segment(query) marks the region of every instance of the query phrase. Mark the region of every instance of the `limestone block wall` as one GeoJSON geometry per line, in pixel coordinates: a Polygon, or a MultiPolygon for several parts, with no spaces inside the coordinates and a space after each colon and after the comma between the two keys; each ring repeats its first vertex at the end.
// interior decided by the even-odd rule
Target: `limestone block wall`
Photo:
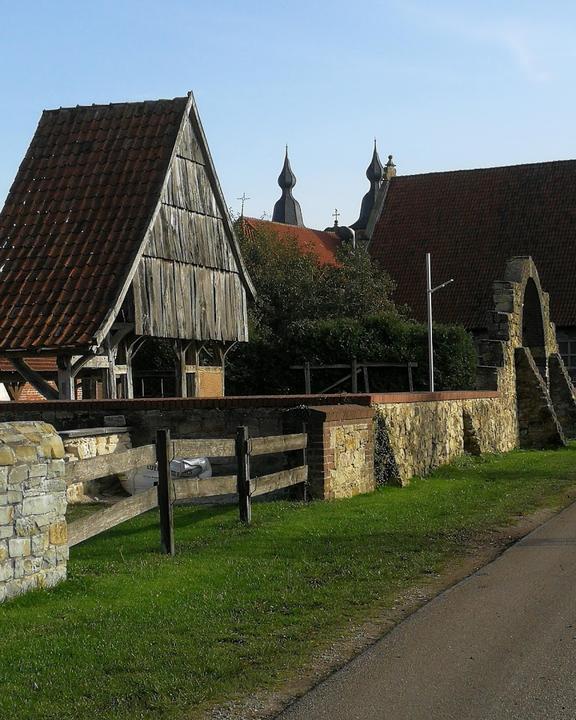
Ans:
{"type": "Polygon", "coordinates": [[[377,425],[379,430],[381,448],[377,448],[377,463],[386,469],[380,471],[378,481],[405,485],[411,477],[428,474],[433,469],[449,462],[464,453],[505,452],[517,446],[518,440],[516,417],[498,393],[454,393],[424,393],[406,397],[400,402],[386,402],[387,396],[374,396],[377,425]],[[379,453],[387,453],[389,457],[378,457],[379,453]]]}
{"type": "MultiPolygon", "coordinates": [[[[73,462],[118,452],[122,452],[133,447],[129,427],[103,427],[97,428],[78,430],[68,430],[60,432],[64,448],[66,462],[73,462]]],[[[115,478],[103,478],[95,481],[85,482],[76,482],[70,481],[67,487],[67,499],[69,504],[75,504],[92,501],[102,493],[107,491],[115,482],[115,478]]]]}
{"type": "Polygon", "coordinates": [[[66,490],[64,478],[64,447],[53,427],[43,422],[0,422],[0,602],[33,589],[50,587],[65,578],[68,555],[66,521],[66,490]]]}

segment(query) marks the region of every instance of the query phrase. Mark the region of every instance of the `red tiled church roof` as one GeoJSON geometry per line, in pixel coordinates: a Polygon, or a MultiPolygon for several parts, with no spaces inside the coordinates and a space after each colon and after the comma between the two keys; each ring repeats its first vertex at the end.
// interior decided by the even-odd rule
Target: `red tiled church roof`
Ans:
{"type": "Polygon", "coordinates": [[[340,241],[334,233],[312,229],[300,226],[291,225],[253,218],[245,217],[243,221],[244,232],[263,230],[272,230],[281,242],[295,240],[301,251],[315,256],[320,264],[337,265],[336,254],[340,241]]]}
{"type": "Polygon", "coordinates": [[[188,99],[184,97],[169,100],[82,107],[45,111],[0,215],[0,350],[59,349],[88,347],[120,294],[122,285],[139,249],[156,205],[188,99]]]}
{"type": "Polygon", "coordinates": [[[506,262],[510,257],[529,255],[535,260],[544,289],[550,293],[551,316],[557,325],[576,325],[576,160],[395,177],[390,180],[383,207],[372,234],[371,253],[389,273],[397,284],[396,303],[409,305],[415,317],[421,320],[426,318],[425,252],[432,254],[433,286],[454,277],[454,283],[434,295],[434,318],[439,322],[461,323],[470,329],[484,329],[491,304],[492,282],[503,277],[506,262]]]}

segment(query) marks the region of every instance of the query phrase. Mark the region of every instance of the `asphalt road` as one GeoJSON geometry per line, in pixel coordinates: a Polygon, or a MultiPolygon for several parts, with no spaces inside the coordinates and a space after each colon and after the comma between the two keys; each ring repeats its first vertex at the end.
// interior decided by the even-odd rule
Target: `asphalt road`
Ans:
{"type": "Polygon", "coordinates": [[[514,545],[495,561],[436,598],[400,624],[384,638],[278,716],[278,720],[532,720],[573,720],[576,716],[576,508],[574,504],[514,545]]]}

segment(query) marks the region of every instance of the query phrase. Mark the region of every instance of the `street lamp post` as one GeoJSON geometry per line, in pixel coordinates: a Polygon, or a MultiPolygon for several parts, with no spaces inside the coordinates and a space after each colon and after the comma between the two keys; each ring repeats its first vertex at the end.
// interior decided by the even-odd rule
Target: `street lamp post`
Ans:
{"type": "Polygon", "coordinates": [[[435,392],[434,379],[434,368],[433,345],[433,326],[432,303],[432,294],[454,281],[451,279],[433,288],[431,277],[431,257],[430,253],[426,253],[427,296],[428,337],[429,372],[429,386],[430,392],[435,392]]]}

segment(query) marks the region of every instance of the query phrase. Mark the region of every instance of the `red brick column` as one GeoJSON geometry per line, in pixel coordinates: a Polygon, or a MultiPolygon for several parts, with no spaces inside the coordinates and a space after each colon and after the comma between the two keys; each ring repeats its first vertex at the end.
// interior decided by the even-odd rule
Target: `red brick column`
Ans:
{"type": "Polygon", "coordinates": [[[307,454],[309,491],[312,498],[329,500],[346,497],[373,490],[375,486],[374,471],[374,429],[373,424],[374,410],[370,407],[355,405],[331,405],[306,407],[287,411],[285,426],[288,432],[298,431],[305,422],[308,434],[308,449],[307,454]]]}

